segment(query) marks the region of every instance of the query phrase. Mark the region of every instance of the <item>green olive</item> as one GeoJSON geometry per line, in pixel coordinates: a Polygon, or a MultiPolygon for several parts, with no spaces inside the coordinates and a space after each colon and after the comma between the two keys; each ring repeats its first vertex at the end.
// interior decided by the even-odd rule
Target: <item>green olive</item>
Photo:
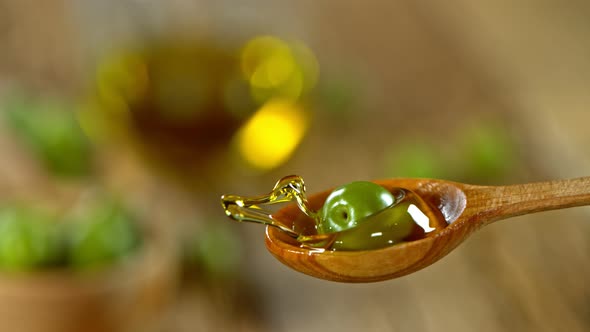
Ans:
{"type": "Polygon", "coordinates": [[[51,219],[42,213],[23,207],[4,207],[0,209],[0,267],[2,270],[19,271],[28,271],[43,267],[52,266],[59,262],[61,254],[61,245],[58,231],[51,219]]]}
{"type": "Polygon", "coordinates": [[[376,213],[392,205],[395,201],[394,196],[383,187],[371,182],[361,181],[356,181],[337,188],[329,195],[319,213],[318,233],[322,234],[329,233],[338,232],[355,227],[361,219],[376,213]]]}
{"type": "Polygon", "coordinates": [[[62,101],[50,99],[41,99],[37,100],[25,97],[13,96],[0,106],[7,124],[24,144],[45,167],[55,175],[70,176],[81,176],[88,175],[92,167],[92,150],[90,143],[80,127],[75,114],[71,109],[72,105],[62,101]]]}
{"type": "Polygon", "coordinates": [[[409,214],[410,209],[414,202],[410,201],[404,201],[373,215],[365,222],[352,229],[347,230],[335,234],[330,249],[335,250],[367,250],[378,249],[402,242],[412,234],[417,226],[411,214],[409,214]]]}
{"type": "Polygon", "coordinates": [[[80,269],[84,269],[100,267],[121,259],[135,251],[140,244],[140,233],[134,219],[121,207],[115,203],[104,203],[87,212],[87,214],[79,220],[73,222],[69,231],[70,238],[69,245],[69,263],[74,267],[80,269]]]}

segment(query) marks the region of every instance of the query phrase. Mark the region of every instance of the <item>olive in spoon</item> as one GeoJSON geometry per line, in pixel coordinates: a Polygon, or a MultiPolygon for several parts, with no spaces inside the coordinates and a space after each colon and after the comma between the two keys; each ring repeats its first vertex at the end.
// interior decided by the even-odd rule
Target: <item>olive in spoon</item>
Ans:
{"type": "MultiPolygon", "coordinates": [[[[266,247],[277,259],[293,269],[314,277],[333,281],[358,283],[380,281],[400,277],[427,267],[442,258],[458,246],[474,231],[493,222],[520,215],[543,211],[577,206],[590,205],[590,177],[573,179],[505,186],[478,186],[442,180],[428,179],[392,179],[372,181],[393,192],[398,188],[404,188],[418,195],[421,199],[440,212],[438,215],[447,226],[427,236],[411,241],[403,242],[377,249],[368,250],[336,251],[319,249],[304,245],[293,235],[313,228],[313,220],[306,211],[300,208],[301,202],[289,205],[272,214],[265,223],[271,226],[266,228],[266,247]]],[[[318,211],[332,191],[330,190],[306,197],[305,207],[309,210],[318,211]]],[[[281,191],[282,197],[288,197],[291,191],[281,191]]],[[[289,189],[304,190],[302,184],[289,189]]]]}

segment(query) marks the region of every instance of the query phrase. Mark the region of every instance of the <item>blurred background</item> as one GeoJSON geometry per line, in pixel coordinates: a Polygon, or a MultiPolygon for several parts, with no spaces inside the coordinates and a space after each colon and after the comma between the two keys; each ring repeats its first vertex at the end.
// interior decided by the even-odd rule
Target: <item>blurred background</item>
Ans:
{"type": "Polygon", "coordinates": [[[406,277],[376,284],[350,285],[317,280],[287,269],[265,251],[262,226],[236,224],[225,217],[218,201],[221,193],[252,195],[268,192],[280,177],[294,173],[303,176],[311,193],[352,181],[392,177],[433,177],[478,184],[509,184],[590,175],[590,90],[590,5],[584,1],[456,1],[451,4],[432,1],[258,1],[242,2],[201,0],[141,1],[0,0],[0,320],[9,330],[28,331],[376,331],[588,331],[590,323],[590,209],[580,208],[520,217],[493,225],[472,236],[463,246],[435,265],[406,277]]]}

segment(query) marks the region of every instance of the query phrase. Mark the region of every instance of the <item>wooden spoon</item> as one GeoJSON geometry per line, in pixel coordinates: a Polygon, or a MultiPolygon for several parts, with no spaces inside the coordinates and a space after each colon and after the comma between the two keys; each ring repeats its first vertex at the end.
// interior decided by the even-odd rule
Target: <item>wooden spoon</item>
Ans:
{"type": "MultiPolygon", "coordinates": [[[[430,265],[449,253],[460,244],[474,231],[495,221],[529,213],[586,205],[590,205],[590,177],[574,179],[505,186],[477,186],[441,180],[427,179],[394,179],[374,181],[388,189],[399,187],[412,190],[434,207],[438,208],[449,225],[432,236],[411,242],[407,242],[376,250],[354,251],[325,251],[301,247],[295,239],[279,229],[267,226],[266,231],[266,247],[279,261],[296,270],[315,277],[340,282],[374,282],[398,277],[414,272],[430,265]]],[[[292,204],[276,212],[273,217],[285,224],[300,227],[307,227],[314,221],[303,214],[296,204],[292,204]]],[[[308,197],[312,209],[318,210],[332,190],[328,190],[308,197]]]]}

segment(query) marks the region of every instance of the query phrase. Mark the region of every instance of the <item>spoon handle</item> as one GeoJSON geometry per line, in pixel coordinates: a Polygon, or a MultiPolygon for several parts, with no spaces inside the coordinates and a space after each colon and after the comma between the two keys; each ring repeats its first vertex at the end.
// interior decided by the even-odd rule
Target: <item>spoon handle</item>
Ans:
{"type": "Polygon", "coordinates": [[[580,178],[514,185],[485,187],[470,186],[465,189],[468,199],[465,212],[470,212],[479,220],[486,224],[499,220],[512,217],[536,212],[573,207],[577,206],[590,205],[590,177],[582,177],[580,178]]]}

